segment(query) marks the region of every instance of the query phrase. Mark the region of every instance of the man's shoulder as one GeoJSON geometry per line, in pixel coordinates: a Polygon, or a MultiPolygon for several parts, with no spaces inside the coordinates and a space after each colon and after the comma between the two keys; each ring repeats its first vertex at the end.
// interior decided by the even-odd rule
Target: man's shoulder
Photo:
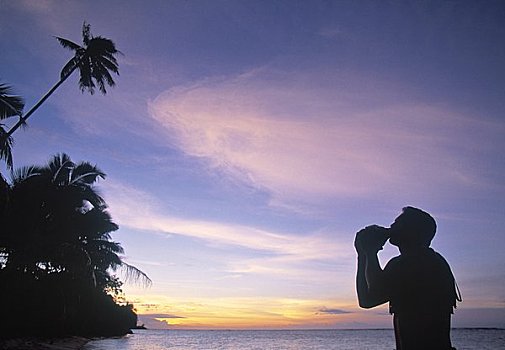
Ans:
{"type": "Polygon", "coordinates": [[[400,255],[392,258],[388,261],[384,269],[387,270],[395,269],[397,267],[402,265],[402,260],[403,260],[401,255],[400,255]]]}
{"type": "Polygon", "coordinates": [[[447,261],[442,255],[430,248],[426,249],[426,250],[406,255],[402,254],[394,257],[389,260],[384,269],[384,270],[388,276],[395,276],[414,273],[417,274],[429,275],[436,276],[434,275],[452,276],[452,271],[447,261]]]}
{"type": "Polygon", "coordinates": [[[431,248],[430,249],[433,253],[434,257],[439,260],[444,262],[447,263],[447,261],[443,256],[443,255],[436,251],[431,248]]]}

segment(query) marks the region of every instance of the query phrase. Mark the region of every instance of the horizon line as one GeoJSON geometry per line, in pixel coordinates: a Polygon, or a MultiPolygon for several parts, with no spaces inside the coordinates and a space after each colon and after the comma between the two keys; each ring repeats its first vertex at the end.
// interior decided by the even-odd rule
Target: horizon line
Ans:
{"type": "MultiPolygon", "coordinates": [[[[145,328],[141,329],[137,328],[131,331],[142,330],[150,330],[173,331],[359,331],[382,330],[394,330],[391,326],[390,328],[309,328],[305,329],[287,328],[286,329],[280,328],[145,328]]],[[[451,330],[505,330],[505,327],[451,327],[451,330]]]]}

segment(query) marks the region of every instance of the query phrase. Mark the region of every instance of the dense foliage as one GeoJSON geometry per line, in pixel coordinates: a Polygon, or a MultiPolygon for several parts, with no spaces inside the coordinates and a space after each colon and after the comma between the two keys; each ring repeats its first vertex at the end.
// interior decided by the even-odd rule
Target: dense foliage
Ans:
{"type": "Polygon", "coordinates": [[[117,303],[114,295],[120,292],[121,283],[112,272],[122,268],[146,282],[150,282],[144,273],[121,260],[120,255],[123,251],[119,243],[112,241],[110,233],[119,229],[106,210],[106,203],[93,186],[99,178],[104,178],[105,174],[95,166],[87,162],[75,163],[65,153],[54,157],[47,165],[42,167],[34,166],[22,168],[14,172],[10,184],[2,179],[0,185],[0,218],[2,223],[0,234],[0,307],[3,316],[0,322],[0,336],[80,334],[78,335],[110,335],[123,334],[136,325],[136,315],[131,305],[117,303]]]}

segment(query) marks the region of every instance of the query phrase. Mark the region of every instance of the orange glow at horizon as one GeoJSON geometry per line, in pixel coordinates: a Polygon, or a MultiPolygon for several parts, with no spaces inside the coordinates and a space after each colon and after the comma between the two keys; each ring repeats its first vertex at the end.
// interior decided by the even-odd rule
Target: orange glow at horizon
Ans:
{"type": "Polygon", "coordinates": [[[137,297],[135,305],[138,314],[141,319],[153,319],[166,324],[164,328],[176,329],[308,329],[349,327],[374,318],[384,319],[386,327],[390,321],[385,315],[369,314],[362,313],[353,303],[339,302],[332,300],[314,300],[271,298],[217,298],[184,300],[161,297],[137,297]]]}

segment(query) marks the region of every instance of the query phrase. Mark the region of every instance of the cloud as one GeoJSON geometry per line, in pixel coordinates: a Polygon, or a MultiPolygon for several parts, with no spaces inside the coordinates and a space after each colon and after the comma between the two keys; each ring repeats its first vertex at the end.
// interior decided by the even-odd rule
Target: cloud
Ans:
{"type": "Polygon", "coordinates": [[[165,265],[157,261],[142,260],[136,259],[129,259],[129,262],[134,264],[138,264],[154,266],[163,266],[165,265]]]}
{"type": "Polygon", "coordinates": [[[347,314],[351,312],[340,309],[337,309],[322,307],[324,308],[319,309],[317,313],[315,314],[330,314],[332,315],[347,314]]]}
{"type": "Polygon", "coordinates": [[[143,317],[148,317],[158,319],[167,319],[176,318],[176,319],[180,318],[184,318],[186,317],[171,314],[159,313],[157,314],[142,314],[143,317]]]}
{"type": "MultiPolygon", "coordinates": [[[[102,185],[114,220],[123,228],[135,230],[139,235],[142,231],[169,237],[176,236],[199,240],[199,244],[206,245],[211,248],[220,247],[220,253],[200,267],[206,271],[214,263],[218,264],[218,271],[210,271],[215,281],[206,284],[205,289],[217,288],[223,293],[229,293],[229,288],[222,284],[223,279],[236,288],[243,286],[252,286],[256,283],[254,279],[263,278],[265,285],[270,283],[269,277],[273,277],[278,281],[267,288],[275,290],[288,289],[287,284],[309,284],[312,290],[318,286],[336,288],[340,285],[346,285],[353,277],[355,254],[350,236],[333,232],[321,231],[303,234],[270,230],[256,227],[194,218],[183,218],[165,214],[164,208],[155,197],[138,189],[133,188],[116,180],[109,179],[102,185]],[[249,250],[238,255],[236,247],[244,248],[249,250]]],[[[148,256],[127,261],[133,264],[142,264],[143,260],[151,261],[153,257],[148,256]]],[[[177,277],[174,283],[188,286],[188,277],[177,277]]],[[[154,271],[163,267],[150,264],[146,269],[154,271]]],[[[240,293],[248,293],[245,287],[240,293]]],[[[187,259],[192,254],[188,252],[187,259]]]]}
{"type": "Polygon", "coordinates": [[[54,5],[54,1],[49,0],[45,0],[37,1],[36,2],[23,0],[18,2],[20,6],[28,11],[33,13],[47,15],[51,13],[52,7],[54,5]]]}
{"type": "Polygon", "coordinates": [[[339,243],[337,239],[321,233],[315,233],[308,235],[298,235],[284,232],[276,232],[250,226],[194,219],[180,218],[166,215],[160,210],[159,201],[147,193],[116,181],[108,180],[104,185],[107,200],[114,218],[122,226],[126,226],[134,229],[151,231],[171,235],[175,234],[200,239],[214,245],[240,246],[254,250],[266,251],[285,256],[284,260],[288,259],[300,261],[316,259],[330,259],[336,256],[346,256],[350,254],[347,244],[339,243]],[[130,205],[135,202],[135,206],[130,205]]]}
{"type": "Polygon", "coordinates": [[[325,27],[321,29],[320,29],[318,33],[321,36],[328,39],[338,39],[345,38],[348,34],[340,28],[334,27],[325,27]]]}
{"type": "Polygon", "coordinates": [[[209,80],[187,87],[170,90],[159,95],[150,105],[150,114],[166,130],[168,140],[188,155],[204,159],[213,171],[217,169],[234,178],[268,191],[272,197],[272,203],[283,203],[288,207],[293,200],[303,201],[318,198],[363,198],[386,192],[408,191],[414,193],[424,193],[428,183],[435,194],[442,189],[479,185],[479,177],[475,170],[476,159],[486,155],[504,129],[503,125],[469,118],[444,109],[405,100],[401,103],[395,95],[396,87],[386,86],[387,92],[381,92],[381,83],[346,80],[332,82],[344,86],[339,87],[319,81],[320,77],[290,75],[270,77],[270,71],[257,70],[234,78],[209,80]],[[478,134],[486,137],[477,139],[473,136],[478,134]]]}

